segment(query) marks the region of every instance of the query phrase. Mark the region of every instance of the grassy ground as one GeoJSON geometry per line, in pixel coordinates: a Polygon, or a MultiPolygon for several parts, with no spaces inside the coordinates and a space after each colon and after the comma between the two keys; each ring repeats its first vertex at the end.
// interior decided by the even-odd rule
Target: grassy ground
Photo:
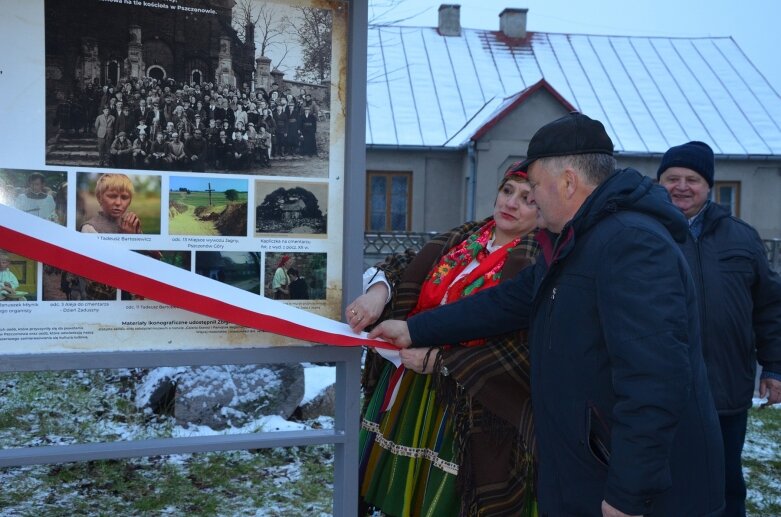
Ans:
{"type": "MultiPolygon", "coordinates": [[[[87,462],[0,469],[0,516],[138,515],[259,516],[330,515],[332,506],[333,446],[298,447],[87,462]]],[[[0,375],[0,448],[11,448],[42,445],[167,437],[177,434],[173,419],[147,414],[136,408],[130,399],[137,373],[129,370],[0,375]]]]}
{"type": "Polygon", "coordinates": [[[749,422],[743,460],[746,480],[748,488],[747,514],[757,516],[781,516],[781,408],[765,409],[753,408],[749,414],[749,422]]]}
{"type": "MultiPolygon", "coordinates": [[[[195,215],[195,208],[200,207],[210,207],[208,212],[221,213],[229,203],[222,192],[213,192],[211,198],[211,206],[209,203],[210,199],[207,192],[192,192],[188,193],[172,192],[170,196],[170,201],[185,205],[187,210],[172,217],[169,216],[169,235],[178,235],[216,236],[221,234],[216,225],[216,221],[204,220],[195,215]]],[[[235,203],[246,203],[248,194],[244,192],[239,192],[235,203]]]]}
{"type": "Polygon", "coordinates": [[[178,214],[174,217],[169,218],[169,235],[176,235],[216,236],[220,234],[215,225],[215,221],[205,221],[195,216],[194,211],[195,206],[187,205],[187,211],[178,214]]]}
{"type": "MultiPolygon", "coordinates": [[[[27,516],[113,515],[282,516],[298,515],[317,516],[331,515],[334,449],[330,446],[318,446],[142,458],[0,469],[0,515],[27,516]]],[[[131,399],[138,372],[131,370],[0,374],[0,448],[167,437],[182,433],[171,418],[152,415],[137,409],[131,399]]],[[[744,461],[749,492],[747,506],[749,516],[781,516],[781,409],[751,409],[744,461]]]]}
{"type": "Polygon", "coordinates": [[[250,452],[246,451],[180,456],[158,457],[118,461],[101,461],[8,469],[0,471],[3,489],[0,493],[0,514],[25,516],[118,515],[189,515],[210,516],[255,515],[263,516],[330,515],[332,500],[332,447],[321,446],[306,448],[283,448],[250,452]]]}
{"type": "MultiPolygon", "coordinates": [[[[170,201],[174,201],[179,202],[193,206],[209,206],[209,196],[207,192],[194,192],[189,193],[173,192],[170,195],[170,201]]],[[[224,208],[228,203],[224,192],[213,192],[211,196],[211,204],[216,208],[224,208]]],[[[247,192],[238,192],[238,198],[233,202],[247,202],[248,198],[247,192]]]]}

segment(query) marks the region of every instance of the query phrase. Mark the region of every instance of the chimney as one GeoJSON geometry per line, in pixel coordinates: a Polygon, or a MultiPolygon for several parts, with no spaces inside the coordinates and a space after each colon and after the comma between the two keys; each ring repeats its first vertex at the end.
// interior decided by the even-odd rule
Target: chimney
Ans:
{"type": "Polygon", "coordinates": [[[442,4],[439,8],[439,20],[438,31],[441,36],[453,36],[457,37],[461,35],[460,14],[460,5],[452,4],[442,4]]]}
{"type": "Polygon", "coordinates": [[[505,8],[500,14],[500,30],[506,37],[516,39],[522,39],[526,37],[527,8],[505,8]]]}

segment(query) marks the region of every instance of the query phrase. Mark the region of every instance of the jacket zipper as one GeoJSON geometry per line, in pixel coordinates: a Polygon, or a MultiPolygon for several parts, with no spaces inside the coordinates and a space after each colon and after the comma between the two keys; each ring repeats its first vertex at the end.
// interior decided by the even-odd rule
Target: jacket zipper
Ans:
{"type": "Polygon", "coordinates": [[[557,293],[557,287],[553,287],[551,292],[550,301],[547,313],[547,323],[546,325],[548,333],[548,349],[551,350],[552,348],[552,313],[556,295],[557,293]]]}
{"type": "Polygon", "coordinates": [[[698,300],[700,329],[701,339],[704,337],[707,307],[706,306],[704,275],[702,260],[701,239],[705,231],[704,226],[699,237],[695,241],[697,265],[699,280],[698,294],[699,298],[698,300]]]}

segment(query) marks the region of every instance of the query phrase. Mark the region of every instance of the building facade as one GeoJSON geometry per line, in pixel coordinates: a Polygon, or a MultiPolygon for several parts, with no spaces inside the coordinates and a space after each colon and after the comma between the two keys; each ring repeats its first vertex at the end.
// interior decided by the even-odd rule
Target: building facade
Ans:
{"type": "Polygon", "coordinates": [[[527,9],[505,9],[499,16],[499,31],[462,29],[457,5],[442,5],[438,27],[429,28],[377,25],[369,27],[367,114],[367,232],[388,231],[418,232],[443,231],[464,221],[490,216],[499,179],[509,164],[524,157],[531,137],[540,126],[575,109],[603,122],[615,144],[618,166],[635,168],[654,178],[662,154],[671,146],[698,139],[710,144],[716,155],[716,183],[712,192],[713,200],[729,206],[734,213],[754,226],[766,240],[781,235],[781,99],[731,38],[661,38],[539,33],[526,31],[527,9]]]}

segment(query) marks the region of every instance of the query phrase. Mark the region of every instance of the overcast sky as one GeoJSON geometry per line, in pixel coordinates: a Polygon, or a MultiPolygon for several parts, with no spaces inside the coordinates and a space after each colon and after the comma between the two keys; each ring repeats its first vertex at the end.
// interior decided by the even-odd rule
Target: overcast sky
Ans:
{"type": "Polygon", "coordinates": [[[527,28],[531,31],[567,33],[684,37],[711,36],[731,36],[779,94],[781,90],[781,0],[657,0],[466,0],[447,2],[433,0],[394,0],[399,4],[389,11],[387,7],[393,0],[371,0],[369,16],[372,22],[400,21],[405,25],[435,27],[438,21],[438,7],[444,3],[461,4],[461,27],[477,29],[499,30],[499,14],[505,7],[528,8],[527,28]]]}

